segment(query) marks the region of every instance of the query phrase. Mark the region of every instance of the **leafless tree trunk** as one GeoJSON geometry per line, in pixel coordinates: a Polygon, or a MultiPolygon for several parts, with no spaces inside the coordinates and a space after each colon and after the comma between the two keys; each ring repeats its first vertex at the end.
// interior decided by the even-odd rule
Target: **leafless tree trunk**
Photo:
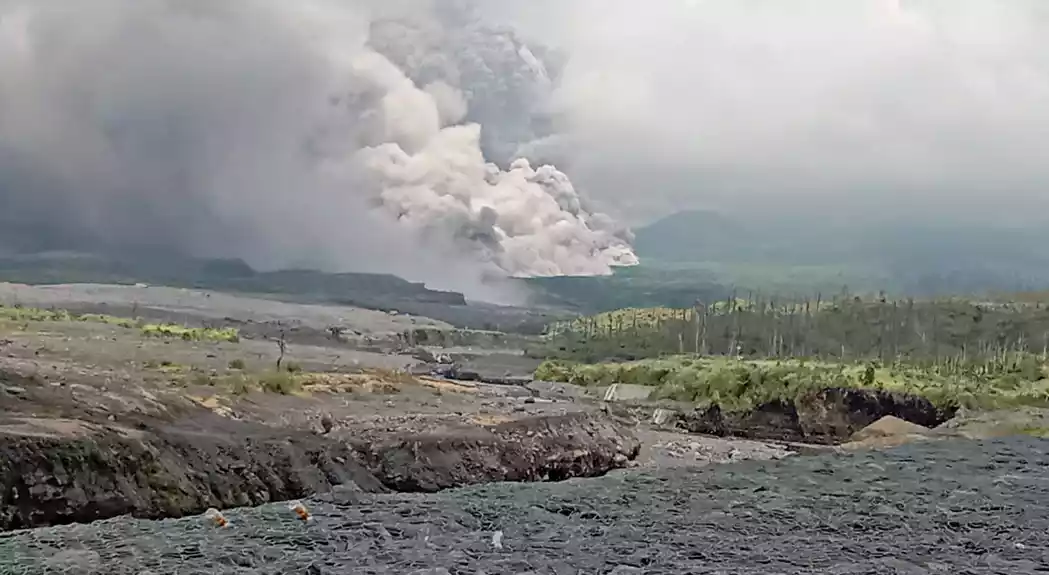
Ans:
{"type": "Polygon", "coordinates": [[[286,343],[286,336],[284,328],[282,327],[279,333],[279,337],[276,341],[279,351],[279,356],[276,362],[276,370],[280,372],[287,348],[286,343]]]}

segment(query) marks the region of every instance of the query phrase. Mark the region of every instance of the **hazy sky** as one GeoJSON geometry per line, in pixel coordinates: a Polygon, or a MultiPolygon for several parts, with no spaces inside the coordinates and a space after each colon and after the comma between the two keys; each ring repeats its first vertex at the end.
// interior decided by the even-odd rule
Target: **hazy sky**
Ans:
{"type": "Polygon", "coordinates": [[[679,207],[711,207],[856,217],[863,214],[900,214],[960,221],[966,217],[1042,219],[1049,201],[1049,170],[1041,155],[1049,136],[1049,4],[1041,0],[790,0],[476,0],[305,0],[285,3],[266,0],[0,0],[0,244],[47,236],[53,245],[161,246],[203,255],[241,256],[258,266],[316,265],[335,270],[388,271],[446,287],[479,291],[480,277],[493,273],[603,273],[614,258],[629,258],[616,218],[634,224],[679,207]],[[507,172],[514,149],[558,163],[565,173],[521,165],[507,172]],[[484,166],[483,149],[500,162],[503,171],[484,166]]]}
{"type": "Polygon", "coordinates": [[[1049,166],[1042,156],[1049,137],[1049,3],[1032,0],[848,0],[671,0],[644,3],[625,0],[583,0],[542,3],[521,16],[502,4],[505,16],[528,24],[530,32],[562,45],[572,56],[555,100],[566,116],[560,130],[576,137],[566,148],[573,157],[571,176],[600,198],[641,203],[662,197],[676,202],[779,206],[800,203],[849,208],[894,202],[887,210],[901,210],[900,201],[916,210],[985,212],[988,203],[1012,210],[1030,203],[1043,210],[1049,198],[1049,166]]]}

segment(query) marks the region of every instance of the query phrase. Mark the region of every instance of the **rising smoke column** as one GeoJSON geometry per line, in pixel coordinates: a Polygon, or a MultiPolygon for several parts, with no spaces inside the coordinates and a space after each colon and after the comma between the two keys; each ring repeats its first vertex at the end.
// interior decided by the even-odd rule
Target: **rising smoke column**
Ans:
{"type": "Polygon", "coordinates": [[[516,162],[504,171],[485,161],[480,144],[482,127],[465,121],[469,105],[457,78],[416,82],[368,43],[374,17],[365,1],[310,0],[288,3],[240,0],[217,3],[112,0],[70,3],[33,0],[0,0],[0,201],[6,207],[0,221],[33,223],[60,245],[66,236],[105,245],[145,244],[202,255],[242,256],[261,268],[307,264],[338,270],[388,271],[430,280],[449,274],[501,272],[513,276],[607,274],[614,265],[634,265],[629,233],[601,214],[591,213],[566,176],[552,167],[516,162]]]}
{"type": "Polygon", "coordinates": [[[591,275],[608,274],[612,266],[638,263],[629,246],[629,233],[616,227],[605,215],[589,213],[566,175],[547,165],[534,170],[525,160],[516,160],[505,173],[483,158],[480,143],[481,126],[458,123],[467,111],[461,93],[440,78],[421,88],[386,57],[368,48],[348,62],[347,110],[360,114],[351,122],[358,126],[371,125],[363,140],[369,144],[355,152],[353,173],[364,176],[365,186],[381,207],[406,226],[433,241],[449,241],[514,276],[591,275]]]}
{"type": "Polygon", "coordinates": [[[408,10],[376,0],[378,9],[370,24],[369,45],[389,59],[419,86],[440,81],[456,87],[462,92],[468,106],[467,120],[484,126],[481,139],[482,148],[488,158],[505,167],[512,161],[521,142],[529,142],[546,135],[551,126],[544,125],[543,118],[563,62],[542,45],[527,41],[513,27],[496,22],[480,13],[492,5],[481,0],[451,1],[430,0],[430,10],[408,10]]]}

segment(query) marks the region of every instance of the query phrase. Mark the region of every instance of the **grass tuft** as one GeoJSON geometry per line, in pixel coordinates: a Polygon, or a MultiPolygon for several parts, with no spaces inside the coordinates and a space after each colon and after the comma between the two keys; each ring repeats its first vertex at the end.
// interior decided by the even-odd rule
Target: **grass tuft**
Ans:
{"type": "Polygon", "coordinates": [[[239,330],[232,328],[194,328],[172,324],[146,324],[140,327],[143,334],[148,337],[175,338],[193,342],[228,342],[235,343],[240,341],[239,330]]]}
{"type": "Polygon", "coordinates": [[[0,319],[19,323],[32,322],[61,322],[76,321],[112,325],[130,329],[138,327],[146,337],[176,338],[188,341],[240,342],[239,330],[235,328],[194,328],[173,324],[151,324],[132,319],[99,314],[85,314],[75,315],[64,309],[45,309],[17,306],[0,306],[0,319]]]}

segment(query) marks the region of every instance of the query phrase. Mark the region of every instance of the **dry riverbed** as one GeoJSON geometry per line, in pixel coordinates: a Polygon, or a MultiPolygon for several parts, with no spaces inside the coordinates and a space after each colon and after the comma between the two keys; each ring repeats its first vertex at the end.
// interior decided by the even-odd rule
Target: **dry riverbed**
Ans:
{"type": "MultiPolygon", "coordinates": [[[[346,483],[364,491],[432,491],[460,485],[505,480],[528,481],[599,475],[618,468],[695,466],[715,462],[784,457],[790,451],[770,444],[697,437],[650,427],[646,413],[607,411],[600,401],[569,386],[484,384],[408,375],[414,362],[397,334],[414,325],[442,326],[429,320],[350,309],[309,306],[161,288],[5,287],[6,304],[74,310],[74,316],[0,313],[0,470],[20,503],[0,509],[0,527],[13,528],[90,520],[126,514],[159,517],[198,513],[211,506],[227,508],[302,497],[346,483]],[[287,338],[279,372],[279,333],[297,325],[301,339],[287,338]],[[323,335],[332,318],[354,338],[330,339],[323,335]],[[215,336],[232,325],[249,326],[236,337],[215,336]],[[169,323],[191,328],[192,332],[154,328],[169,323]],[[138,321],[115,320],[120,312],[136,313],[138,321]]],[[[473,355],[478,365],[519,375],[528,365],[514,350],[486,350],[473,355]]]]}
{"type": "MultiPolygon", "coordinates": [[[[137,315],[151,322],[172,322],[193,328],[238,326],[238,337],[160,329],[104,318],[27,318],[10,312],[0,320],[0,479],[6,488],[0,503],[0,573],[142,574],[149,573],[515,573],[681,574],[686,573],[1037,573],[1048,559],[1044,467],[1049,459],[1047,441],[1026,437],[964,442],[957,438],[1040,433],[1049,427],[1045,411],[963,415],[933,431],[888,417],[865,429],[843,448],[717,438],[679,432],[672,406],[647,404],[632,388],[594,389],[544,382],[498,385],[408,375],[415,360],[396,335],[427,320],[341,308],[300,310],[266,301],[153,288],[0,288],[0,296],[17,293],[19,302],[96,314],[137,315]],[[331,317],[355,336],[338,342],[323,335],[331,317]],[[273,338],[288,329],[282,372],[275,371],[280,349],[273,338]],[[303,522],[287,501],[300,499],[311,516],[303,522]],[[222,509],[222,525],[202,512],[210,507],[222,509]]],[[[466,348],[454,350],[491,375],[522,375],[529,363],[511,350],[466,348]]]]}

